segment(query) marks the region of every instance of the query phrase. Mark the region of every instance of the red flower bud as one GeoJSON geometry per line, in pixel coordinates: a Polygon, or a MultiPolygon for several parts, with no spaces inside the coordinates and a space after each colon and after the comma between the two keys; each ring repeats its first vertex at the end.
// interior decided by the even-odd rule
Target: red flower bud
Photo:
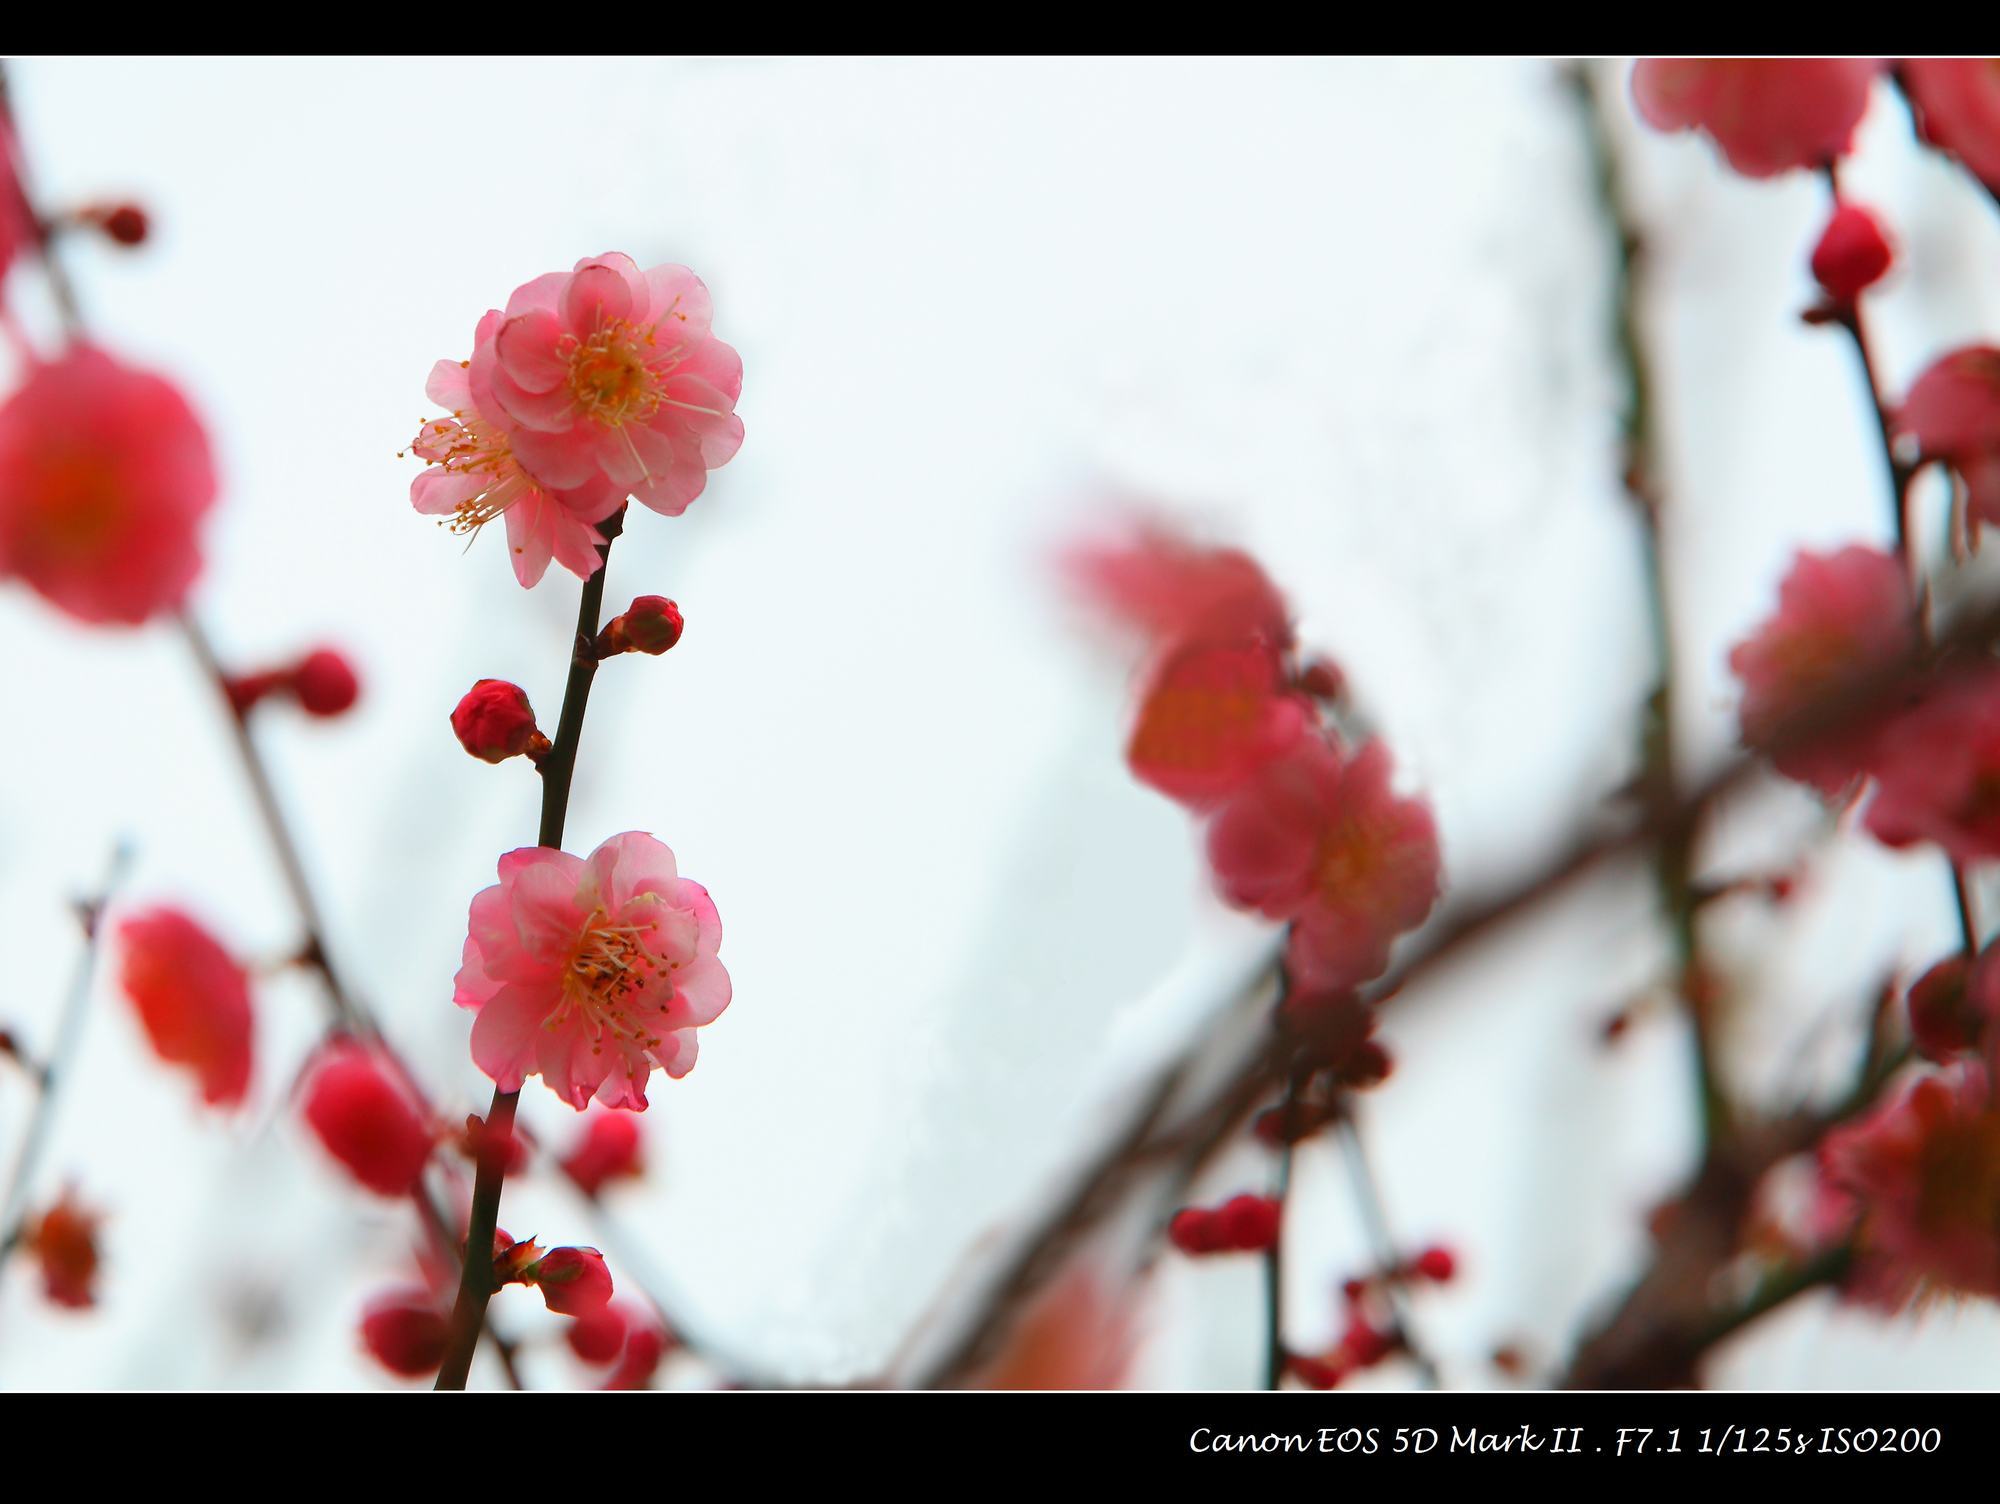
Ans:
{"type": "Polygon", "coordinates": [[[1224,1203],[1216,1215],[1225,1246],[1239,1251],[1258,1252],[1272,1247],[1278,1240],[1282,1209],[1275,1198],[1245,1194],[1241,1194],[1224,1203]]]}
{"type": "Polygon", "coordinates": [[[628,610],[608,622],[596,641],[596,652],[600,659],[628,652],[640,652],[652,655],[664,654],[680,640],[684,625],[682,613],[675,602],[665,597],[649,595],[635,598],[628,610]]]}
{"type": "Polygon", "coordinates": [[[596,1196],[607,1179],[636,1178],[643,1173],[642,1139],[638,1123],[631,1113],[604,1111],[587,1117],[575,1146],[560,1162],[563,1170],[586,1195],[596,1196]]]}
{"type": "Polygon", "coordinates": [[[492,764],[525,753],[538,762],[550,745],[536,727],[534,714],[524,691],[506,680],[480,679],[462,698],[449,717],[456,737],[468,753],[492,764]]]}
{"type": "Polygon", "coordinates": [[[1183,1253],[1199,1255],[1222,1251],[1225,1246],[1221,1240],[1218,1222],[1213,1213],[1205,1209],[1189,1207],[1176,1212],[1170,1222],[1168,1232],[1170,1240],[1183,1253]]]}
{"type": "Polygon", "coordinates": [[[1877,219],[1867,210],[1851,203],[1838,204],[1811,255],[1811,272],[1818,283],[1837,304],[1852,304],[1861,292],[1879,280],[1893,264],[1893,250],[1877,219]]]}
{"type": "Polygon", "coordinates": [[[306,655],[291,671],[290,687],[302,708],[309,714],[320,717],[333,717],[344,713],[356,703],[360,692],[358,676],[346,657],[331,648],[319,648],[306,655]]]}
{"type": "Polygon", "coordinates": [[[593,1248],[559,1247],[552,1250],[523,1274],[540,1288],[549,1309],[563,1315],[579,1316],[603,1307],[613,1295],[613,1281],[602,1255],[593,1248]]]}
{"type": "Polygon", "coordinates": [[[1414,1273],[1438,1283],[1448,1283],[1454,1276],[1456,1269],[1455,1255],[1449,1249],[1442,1246],[1434,1246],[1424,1250],[1412,1263],[1411,1268],[1414,1273]]]}
{"type": "Polygon", "coordinates": [[[1337,1387],[1352,1370],[1348,1364],[1320,1358],[1293,1355],[1286,1360],[1290,1373],[1310,1388],[1317,1390],[1327,1390],[1337,1387]]]}
{"type": "Polygon", "coordinates": [[[148,238],[150,223],[148,213],[137,204],[126,202],[113,204],[93,204],[78,212],[76,218],[82,223],[97,229],[115,243],[128,247],[138,246],[148,238]]]}
{"type": "Polygon", "coordinates": [[[416,1187],[434,1143],[412,1092],[388,1063],[358,1043],[343,1042],[330,1046],[313,1069],[304,1091],[303,1114],[325,1147],[364,1186],[384,1196],[402,1196],[416,1187]]]}
{"type": "Polygon", "coordinates": [[[573,1320],[566,1334],[568,1344],[579,1359],[591,1364],[608,1364],[616,1360],[624,1347],[627,1335],[627,1320],[623,1307],[617,1304],[608,1304],[598,1309],[582,1314],[573,1320]]]}
{"type": "Polygon", "coordinates": [[[407,1377],[420,1377],[436,1371],[442,1363],[449,1332],[449,1317],[427,1289],[412,1286],[393,1290],[372,1298],[364,1310],[360,1335],[371,1355],[392,1372],[407,1377]]]}
{"type": "Polygon", "coordinates": [[[39,1264],[46,1296],[57,1305],[80,1309],[95,1305],[94,1282],[100,1262],[95,1233],[101,1218],[84,1210],[67,1190],[60,1199],[26,1229],[22,1242],[39,1264]]]}

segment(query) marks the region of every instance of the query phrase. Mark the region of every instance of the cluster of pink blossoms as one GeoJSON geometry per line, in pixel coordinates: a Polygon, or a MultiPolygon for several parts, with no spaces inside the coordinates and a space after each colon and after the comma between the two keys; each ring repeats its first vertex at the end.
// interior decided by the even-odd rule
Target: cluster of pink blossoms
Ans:
{"type": "Polygon", "coordinates": [[[1340,694],[1340,675],[1325,663],[1297,665],[1288,610],[1280,593],[1252,558],[1236,550],[1206,548],[1157,526],[1080,548],[1069,557],[1070,570],[1087,595],[1144,636],[1148,653],[1127,757],[1136,777],[1208,820],[1207,852],[1216,883],[1227,901],[1289,925],[1287,963],[1294,994],[1339,998],[1383,973],[1394,938],[1424,921],[1439,895],[1440,865],[1435,823],[1424,803],[1394,793],[1390,755],[1378,740],[1351,745],[1322,715],[1322,703],[1340,694]]]}
{"type": "MultiPolygon", "coordinates": [[[[1959,870],[2000,856],[2000,663],[1928,672],[1925,605],[1912,580],[1908,478],[1925,465],[1947,470],[1954,483],[1953,536],[1974,545],[1983,526],[2000,524],[2000,348],[1974,344],[1946,352],[1921,373],[1898,404],[1877,394],[1897,471],[1900,557],[1866,545],[1798,556],[1779,590],[1777,611],[1731,652],[1730,665],[1742,683],[1742,740],[1770,755],[1778,771],[1836,798],[1870,788],[1865,826],[1886,845],[1934,844],[1959,870]],[[1884,689],[1900,675],[1911,687],[1897,698],[1884,689]]],[[[2000,1061],[2000,954],[1992,948],[1939,961],[1906,992],[1910,1041],[1925,1064],[1860,1119],[1833,1129],[1818,1146],[1818,1185],[1804,1242],[1853,1249],[1847,1294],[1894,1310],[1929,1293],[2000,1297],[2000,1098],[1992,1088],[2000,1061]]],[[[1705,131],[1736,170],[1757,178],[1803,168],[1828,171],[1849,149],[1877,78],[1889,73],[1907,98],[1921,139],[1954,158],[2000,198],[2000,59],[1650,59],[1634,68],[1633,93],[1641,114],[1659,128],[1705,131]]],[[[1873,213],[1838,198],[1809,263],[1826,299],[1806,320],[1846,327],[1866,357],[1860,298],[1892,269],[1895,248],[1873,213]]]]}
{"type": "Polygon", "coordinates": [[[579,261],[571,272],[540,276],[517,289],[504,310],[490,310],[477,324],[470,360],[437,363],[425,390],[450,416],[425,423],[411,449],[428,467],[411,485],[416,510],[445,518],[451,531],[467,535],[504,516],[515,575],[525,587],[539,582],[552,559],[583,579],[597,570],[601,523],[633,498],[665,516],[679,515],[704,490],[707,473],[735,456],[744,432],[734,410],[742,385],[742,365],[734,349],[713,336],[708,289],[687,267],[668,265],[642,272],[630,257],[615,253],[579,261]]]}

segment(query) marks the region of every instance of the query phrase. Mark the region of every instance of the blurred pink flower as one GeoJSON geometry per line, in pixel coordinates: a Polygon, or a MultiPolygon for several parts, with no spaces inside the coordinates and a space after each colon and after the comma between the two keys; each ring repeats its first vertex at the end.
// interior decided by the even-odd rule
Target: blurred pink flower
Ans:
{"type": "Polygon", "coordinates": [[[1945,462],[1958,472],[1968,487],[1970,516],[1976,522],[2000,525],[2000,347],[1971,346],[1953,350],[1932,363],[1915,381],[1896,414],[1896,427],[1915,438],[1923,458],[1945,462]]]}
{"type": "Polygon", "coordinates": [[[1819,168],[1845,154],[1868,105],[1871,87],[1882,66],[1878,58],[1645,58],[1635,65],[1630,85],[1638,111],[1649,124],[1664,131],[1699,129],[1716,141],[1732,169],[1749,177],[1767,177],[1798,168],[1819,168]]]}
{"type": "Polygon", "coordinates": [[[677,516],[704,490],[707,472],[726,463],[740,448],[744,427],[733,411],[741,389],[742,365],[734,349],[712,336],[709,290],[688,268],[670,264],[642,272],[629,256],[615,253],[579,261],[571,272],[546,274],[516,289],[501,320],[483,322],[471,367],[475,386],[488,382],[501,411],[519,427],[511,439],[521,463],[544,484],[561,490],[584,486],[603,476],[657,512],[677,516]]]}
{"type": "Polygon", "coordinates": [[[1143,690],[1128,748],[1129,763],[1138,780],[1192,807],[1203,808],[1223,800],[1265,764],[1289,751],[1317,723],[1311,704],[1284,688],[1282,661],[1263,642],[1197,643],[1160,659],[1143,690]]]}
{"type": "Polygon", "coordinates": [[[95,348],[78,344],[56,359],[32,366],[23,385],[0,408],[0,577],[18,576],[58,608],[85,622],[137,624],[180,607],[201,568],[198,528],[218,489],[207,437],[181,394],[163,379],[126,366],[95,348]]]}
{"type": "Polygon", "coordinates": [[[234,1105],[243,1099],[251,1076],[254,1017],[246,972],[200,924],[176,909],[160,907],[127,916],[118,925],[121,988],[134,1005],[155,1052],[169,1063],[190,1067],[200,1082],[205,1101],[215,1105],[234,1105]]]}
{"type": "Polygon", "coordinates": [[[1876,737],[1872,760],[1877,786],[1865,817],[1868,830],[1886,844],[1898,847],[1929,841],[1941,846],[1956,862],[1969,863],[2000,855],[2000,666],[1951,679],[1885,725],[1876,737]]]}
{"type": "MultiPolygon", "coordinates": [[[[411,501],[418,512],[450,518],[449,531],[470,537],[496,518],[504,516],[513,570],[524,588],[539,583],[552,559],[584,580],[597,570],[602,537],[596,525],[623,505],[624,489],[593,473],[560,490],[541,483],[523,469],[513,451],[517,427],[498,408],[483,381],[476,390],[469,364],[439,361],[425,386],[427,395],[451,414],[424,424],[411,449],[428,467],[411,482],[411,501]]],[[[488,346],[505,317],[495,309],[481,320],[475,337],[488,346]]]]}
{"type": "Polygon", "coordinates": [[[1260,565],[1242,550],[1204,546],[1165,524],[1147,521],[1122,534],[1078,544],[1066,551],[1060,563],[1075,589],[1087,600],[1147,638],[1152,646],[1168,652],[1192,642],[1260,641],[1279,652],[1291,646],[1291,632],[1287,604],[1260,565]]]}
{"type": "Polygon", "coordinates": [[[704,887],[679,876],[672,850],[648,834],[632,832],[610,837],[586,860],[546,847],[510,851],[498,864],[500,881],[473,898],[455,1001],[479,1012],[472,1031],[472,1057],[503,1090],[518,1090],[526,1075],[540,1073],[553,1091],[580,1111],[594,1095],[608,1106],[645,1109],[647,1080],[656,1065],[678,1079],[696,1063],[696,1029],[719,1016],[731,999],[730,979],[716,954],[721,937],[720,918],[704,887]]]}
{"type": "Polygon", "coordinates": [[[1861,1275],[1856,1290],[1892,1308],[1926,1289],[2000,1297],[2000,1121],[1984,1065],[1969,1061],[1923,1077],[1857,1123],[1833,1130],[1820,1148],[1823,1173],[1835,1190],[1850,1195],[1860,1216],[1861,1275]]]}
{"type": "Polygon", "coordinates": [[[1957,158],[1993,192],[2000,195],[2000,58],[1911,58],[1902,60],[1899,70],[1912,104],[1920,135],[1933,145],[1957,158]]]}
{"type": "Polygon", "coordinates": [[[968,1387],[985,1390],[1111,1390],[1126,1385],[1139,1341],[1139,1321],[1130,1293],[1109,1283],[1104,1275],[1088,1263],[1078,1262],[1038,1293],[1020,1313],[998,1352],[967,1381],[968,1387]]]}
{"type": "MultiPolygon", "coordinates": [[[[1779,588],[1778,611],[1729,653],[1728,664],[1745,686],[1740,709],[1742,740],[1752,748],[1769,749],[1788,725],[1823,699],[1903,660],[1917,649],[1915,606],[1903,568],[1896,558],[1877,549],[1855,545],[1827,555],[1801,550],[1779,588]]],[[[1836,796],[1864,774],[1873,733],[1862,731],[1791,747],[1773,758],[1780,773],[1836,796]]]]}
{"type": "Polygon", "coordinates": [[[363,1341],[369,1353],[389,1371],[403,1377],[421,1377],[435,1372],[441,1365],[449,1335],[449,1303],[424,1286],[412,1285],[389,1289],[371,1298],[365,1306],[360,1328],[363,1341]]]}
{"type": "Polygon", "coordinates": [[[394,1064],[350,1039],[330,1045],[315,1064],[304,1088],[302,1113],[328,1152],[361,1184],[379,1194],[394,1197],[406,1195],[417,1187],[435,1141],[419,1101],[394,1064]]]}
{"type": "Polygon", "coordinates": [[[638,1123],[628,1114],[612,1112],[593,1112],[586,1117],[571,1150],[560,1162],[561,1168],[585,1195],[596,1196],[607,1180],[639,1178],[644,1170],[643,1141],[638,1123]]]}
{"type": "Polygon", "coordinates": [[[1379,741],[1370,741],[1348,760],[1328,738],[1307,737],[1286,757],[1265,767],[1218,811],[1208,833],[1208,853],[1218,884],[1229,901],[1293,923],[1288,959],[1294,985],[1316,991],[1343,991],[1382,973],[1395,937],[1423,922],[1440,889],[1440,860],[1435,823],[1425,803],[1393,794],[1389,754],[1379,741]]]}

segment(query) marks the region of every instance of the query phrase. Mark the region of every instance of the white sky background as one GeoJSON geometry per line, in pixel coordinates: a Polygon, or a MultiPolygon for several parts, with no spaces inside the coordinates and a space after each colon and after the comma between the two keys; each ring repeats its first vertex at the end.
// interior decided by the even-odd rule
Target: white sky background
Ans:
{"type": "MultiPolygon", "coordinates": [[[[553,725],[578,586],[560,571],[523,593],[495,536],[466,554],[406,504],[425,373],[523,280],[612,248],[697,269],[745,366],[745,447],[682,520],[634,510],[606,595],[672,594],[690,624],[674,654],[606,665],[587,722],[567,844],[649,828],[717,898],[737,999],[644,1119],[656,1174],[614,1204],[691,1320],[765,1372],[835,1382],[880,1364],[971,1253],[1010,1229],[1096,1137],[1136,1069],[1180,1040],[1263,935],[1206,896],[1192,827],[1122,770],[1123,667],[1052,587],[1047,553],[1115,491],[1145,494],[1263,557],[1439,812],[1451,881],[1471,889],[1529,865],[1627,773],[1647,650],[1633,526],[1617,483],[1607,261],[1573,104],[1546,63],[1334,61],[228,61],[23,61],[12,70],[24,132],[47,200],[131,193],[155,214],[156,237],[136,255],[79,244],[70,263],[103,342],[182,380],[210,424],[226,481],[199,603],[227,657],[250,664],[328,638],[350,648],[366,676],[363,706],[333,725],[274,712],[258,728],[316,872],[340,961],[456,1114],[486,1103],[450,993],[470,896],[534,829],[538,780],[466,758],[444,718],[475,677],[515,678],[553,725]]],[[[1400,1227],[1461,1249],[1466,1275],[1417,1314],[1454,1383],[1493,1383],[1483,1356],[1504,1339],[1549,1358],[1636,1267],[1643,1215],[1687,1162],[1692,1101],[1676,1026],[1655,1021],[1607,1055],[1594,1032],[1658,960],[1642,886],[1606,883],[1395,1006],[1386,1025],[1401,1065],[1367,1118],[1400,1227]]],[[[282,1093],[321,1024],[309,981],[264,984],[253,1105],[224,1121],[149,1057],[123,999],[101,987],[45,1175],[111,1212],[100,1310],[50,1313],[20,1260],[0,1288],[0,1385],[376,1386],[354,1326],[365,1295],[405,1276],[411,1220],[350,1186],[298,1129],[282,1093]]],[[[1796,323],[1824,190],[1809,178],[1746,184],[1697,140],[1628,132],[1629,165],[1656,229],[1652,325],[1663,390],[1687,753],[1718,757],[1734,735],[1727,647],[1767,610],[1793,549],[1885,537],[1888,511],[1849,350],[1796,323]]],[[[173,632],[85,633],[16,587],[0,594],[0,700],[9,721],[0,803],[0,1009],[43,1040],[76,950],[64,911],[123,831],[140,847],[131,897],[188,902],[246,954],[281,955],[296,934],[216,712],[173,632]]],[[[1811,802],[1781,791],[1727,821],[1731,861],[1821,841],[1816,881],[1787,915],[1727,914],[1714,935],[1752,1007],[1736,1020],[1754,1087],[1798,1091],[1838,1066],[1861,995],[1893,960],[1924,961],[1951,935],[1937,863],[1822,834],[1811,802]]],[[[1901,106],[1878,92],[1849,185],[1901,229],[1907,259],[1876,320],[1888,377],[1899,387],[1937,350],[2000,332],[2000,219],[1965,180],[1913,148],[1901,106]]],[[[1739,1385],[2000,1383],[2000,1320],[1986,1307],[1894,1327],[1805,1303],[1736,1345],[1717,1375],[1739,1385]]],[[[1253,1383],[1261,1319],[1250,1260],[1165,1267],[1142,1376],[1161,1386],[1253,1383]]],[[[1293,1337],[1308,1346],[1362,1247],[1333,1162],[1309,1154],[1301,1169],[1293,1337]]],[[[547,1174],[508,1188],[501,1224],[547,1242],[604,1238],[547,1174]]],[[[521,1332],[553,1334],[531,1293],[507,1291],[495,1309],[521,1332]]],[[[524,1118],[560,1138],[574,1119],[536,1083],[524,1118]]],[[[17,1139],[27,1092],[0,1074],[0,1145],[17,1139]]],[[[536,1384],[581,1380],[563,1354],[528,1355],[536,1384]]],[[[1222,1168],[1205,1194],[1250,1186],[1250,1156],[1222,1168]]]]}

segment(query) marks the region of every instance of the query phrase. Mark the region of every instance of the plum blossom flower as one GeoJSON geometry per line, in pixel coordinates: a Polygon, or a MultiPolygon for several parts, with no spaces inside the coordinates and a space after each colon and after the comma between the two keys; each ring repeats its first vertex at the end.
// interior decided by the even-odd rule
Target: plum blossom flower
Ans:
{"type": "MultiPolygon", "coordinates": [[[[1857,544],[1827,555],[1802,550],[1779,588],[1778,611],[1729,653],[1729,665],[1744,686],[1740,715],[1743,742],[1754,748],[1774,749],[1786,728],[1843,686],[1866,682],[1871,674],[1894,666],[1917,649],[1915,604],[1904,569],[1892,555],[1857,544]]],[[[1873,733],[1863,730],[1777,750],[1773,761],[1780,772],[1834,797],[1863,775],[1873,733]]]]}
{"type": "Polygon", "coordinates": [[[403,1196],[416,1188],[435,1142],[417,1097],[395,1067],[372,1050],[350,1040],[329,1046],[312,1070],[304,1090],[303,1114],[326,1149],[364,1186],[383,1196],[403,1196]]]}
{"type": "Polygon", "coordinates": [[[200,570],[198,526],[215,499],[217,486],[208,439],[185,399],[166,380],[124,365],[88,345],[74,345],[57,359],[34,365],[23,384],[0,408],[0,577],[19,577],[57,608],[86,623],[135,625],[180,607],[200,570]]]}
{"type": "Polygon", "coordinates": [[[503,1090],[517,1090],[527,1075],[539,1073],[561,1098],[580,1111],[594,1095],[607,1106],[645,1109],[647,1079],[656,1066],[676,1080],[694,1067],[697,1028],[715,1020],[731,1000],[730,980],[716,953],[722,936],[719,916],[705,888],[679,876],[672,850],[648,834],[632,832],[610,837],[585,860],[551,848],[522,848],[499,859],[499,882],[473,898],[455,1001],[478,1012],[472,1031],[472,1057],[503,1090]]]}
{"type": "Polygon", "coordinates": [[[204,1099],[212,1105],[233,1105],[244,1099],[251,1073],[254,1018],[246,972],[204,928],[182,911],[159,906],[124,918],[116,931],[121,952],[120,987],[134,1005],[155,1052],[170,1063],[189,1067],[200,1082],[204,1099]]]}
{"type": "Polygon", "coordinates": [[[1215,806],[1264,765],[1286,753],[1316,721],[1311,705],[1292,685],[1287,656],[1293,640],[1285,601],[1258,564],[1241,551],[1203,546],[1157,523],[1145,523],[1126,536],[1087,543],[1072,549],[1063,561],[1072,582],[1087,599],[1145,638],[1149,653],[1127,751],[1128,762],[1138,780],[1197,811],[1215,806]]]}
{"type": "Polygon", "coordinates": [[[1195,641],[1261,640],[1278,649],[1288,648],[1292,637],[1287,603],[1260,565],[1242,550],[1205,546],[1162,523],[1146,521],[1125,534],[1082,543],[1068,550],[1061,563],[1078,592],[1160,648],[1170,649],[1195,641]]]}
{"type": "Polygon", "coordinates": [[[1262,766],[1287,752],[1315,721],[1308,702],[1284,688],[1282,664],[1265,643],[1256,642],[1195,644],[1157,662],[1143,691],[1127,751],[1129,765],[1140,781],[1197,810],[1224,799],[1262,766]]]}
{"type": "Polygon", "coordinates": [[[1909,58],[1901,61],[1898,71],[1910,99],[1920,134],[1925,141],[1959,159],[1987,188],[2000,195],[2000,58],[1909,58]]]}
{"type": "Polygon", "coordinates": [[[1959,864],[2000,856],[2000,666],[1958,676],[1933,689],[1911,709],[1901,712],[1877,734],[1872,762],[1877,788],[1865,817],[1868,830],[1886,845],[1900,847],[1928,841],[1939,845],[1959,864]]]}
{"type": "Polygon", "coordinates": [[[542,275],[514,291],[502,319],[483,322],[471,367],[474,387],[489,384],[499,408],[516,426],[511,443],[522,464],[545,485],[564,490],[606,480],[665,516],[679,515],[705,488],[707,473],[732,459],[743,439],[743,425],[734,412],[743,376],[737,353],[711,333],[711,298],[703,282],[684,266],[664,265],[642,272],[628,255],[612,253],[579,261],[571,272],[542,275]]]}
{"type": "Polygon", "coordinates": [[[1805,58],[1644,58],[1635,65],[1631,82],[1635,105],[1646,122],[1663,131],[1698,129],[1712,137],[1733,169],[1748,177],[1770,177],[1792,169],[1821,167],[1845,154],[1868,105],[1871,87],[1882,65],[1878,59],[1805,58]]]}
{"type": "MultiPolygon", "coordinates": [[[[596,474],[583,474],[562,488],[546,484],[523,468],[513,447],[518,428],[498,407],[476,364],[438,361],[427,383],[426,394],[451,415],[425,423],[410,448],[428,467],[411,482],[411,501],[417,512],[446,518],[449,531],[471,538],[495,518],[504,518],[513,570],[524,588],[538,584],[552,559],[584,580],[597,570],[603,537],[597,525],[623,505],[625,491],[596,474]]],[[[474,337],[488,348],[505,316],[493,309],[480,322],[474,337]]]]}
{"type": "Polygon", "coordinates": [[[1217,881],[1228,901],[1292,923],[1287,961],[1293,984],[1309,991],[1339,992],[1368,980],[1385,970],[1392,941],[1425,919],[1440,892],[1440,862],[1436,826],[1427,805],[1392,792],[1390,755],[1378,740],[1368,742],[1350,758],[1328,737],[1308,736],[1286,757],[1265,767],[1219,810],[1208,832],[1208,854],[1217,881]]]}
{"type": "Polygon", "coordinates": [[[2000,1119],[1984,1064],[1965,1062],[1923,1077],[1861,1121],[1830,1133],[1821,1148],[1822,1172],[1835,1190],[1851,1196],[1860,1218],[1858,1234],[1863,1266],[1856,1290],[1893,1309],[1925,1289],[2000,1297],[2000,1119]]]}
{"type": "Polygon", "coordinates": [[[1937,359],[1913,384],[1896,414],[1897,428],[1916,439],[1922,458],[1948,464],[1966,482],[1970,517],[1976,522],[2000,525],[2000,347],[1972,346],[1956,349],[1937,359]]]}

